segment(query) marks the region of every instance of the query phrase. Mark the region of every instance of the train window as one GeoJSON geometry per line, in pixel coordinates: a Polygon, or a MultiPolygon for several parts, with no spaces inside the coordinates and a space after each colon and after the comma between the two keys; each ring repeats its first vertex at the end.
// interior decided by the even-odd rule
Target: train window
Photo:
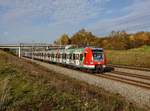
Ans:
{"type": "Polygon", "coordinates": [[[75,54],[73,54],[73,60],[75,60],[75,54]]]}
{"type": "Polygon", "coordinates": [[[59,58],[59,54],[56,54],[56,58],[59,58]]]}
{"type": "Polygon", "coordinates": [[[55,55],[51,54],[51,58],[54,58],[54,56],[55,55]]]}
{"type": "Polygon", "coordinates": [[[95,53],[103,53],[103,50],[101,49],[93,49],[92,52],[95,53]]]}
{"type": "Polygon", "coordinates": [[[65,53],[61,55],[64,56],[61,58],[66,59],[66,54],[65,53]]]}
{"type": "Polygon", "coordinates": [[[87,53],[84,53],[84,57],[86,57],[87,53]]]}
{"type": "Polygon", "coordinates": [[[70,56],[68,55],[70,54],[67,54],[67,58],[68,60],[70,56]]]}
{"type": "Polygon", "coordinates": [[[58,58],[60,58],[60,54],[58,54],[58,58]]]}
{"type": "Polygon", "coordinates": [[[83,59],[83,54],[80,54],[80,61],[84,60],[83,59]]]}
{"type": "Polygon", "coordinates": [[[69,59],[72,59],[72,54],[68,54],[70,55],[69,59]]]}
{"type": "Polygon", "coordinates": [[[80,59],[79,58],[79,54],[76,54],[76,60],[80,59]]]}
{"type": "Polygon", "coordinates": [[[62,57],[60,53],[59,56],[60,59],[62,57]]]}
{"type": "Polygon", "coordinates": [[[50,55],[50,54],[48,53],[47,55],[49,59],[50,55]]]}
{"type": "Polygon", "coordinates": [[[103,59],[103,53],[93,53],[93,57],[95,61],[96,59],[98,61],[103,59]]]}

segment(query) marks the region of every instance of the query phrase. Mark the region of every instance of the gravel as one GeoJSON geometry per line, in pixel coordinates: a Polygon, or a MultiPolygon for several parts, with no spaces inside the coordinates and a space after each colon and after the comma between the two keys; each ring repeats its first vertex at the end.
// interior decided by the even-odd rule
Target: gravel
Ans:
{"type": "MultiPolygon", "coordinates": [[[[67,68],[56,65],[46,63],[35,60],[31,60],[34,62],[49,69],[59,73],[59,74],[63,74],[68,76],[79,80],[84,81],[90,84],[95,85],[104,89],[110,92],[114,93],[118,93],[123,96],[128,100],[131,102],[133,102],[142,107],[150,107],[150,90],[146,89],[145,89],[131,85],[115,81],[99,77],[93,75],[78,71],[69,69],[67,68]]],[[[28,59],[26,60],[30,60],[32,59],[28,59]]]]}

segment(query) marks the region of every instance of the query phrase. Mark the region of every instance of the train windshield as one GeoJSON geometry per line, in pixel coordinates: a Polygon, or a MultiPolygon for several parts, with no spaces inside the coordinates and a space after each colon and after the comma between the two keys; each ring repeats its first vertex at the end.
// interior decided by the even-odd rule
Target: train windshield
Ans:
{"type": "Polygon", "coordinates": [[[93,56],[94,60],[99,61],[103,59],[103,50],[92,50],[93,54],[93,56]]]}

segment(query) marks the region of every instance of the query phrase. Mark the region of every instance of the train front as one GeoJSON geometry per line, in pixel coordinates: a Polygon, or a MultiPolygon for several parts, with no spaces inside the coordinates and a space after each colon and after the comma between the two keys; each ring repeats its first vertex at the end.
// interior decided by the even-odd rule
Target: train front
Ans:
{"type": "Polygon", "coordinates": [[[84,53],[83,51],[84,57],[84,62],[83,60],[84,66],[86,66],[87,69],[94,70],[96,72],[103,72],[106,66],[106,58],[104,52],[102,48],[85,48],[84,53]]]}
{"type": "Polygon", "coordinates": [[[92,57],[93,63],[95,66],[95,71],[98,72],[104,72],[104,70],[106,66],[106,58],[104,52],[105,51],[101,48],[93,48],[92,51],[92,57]]]}

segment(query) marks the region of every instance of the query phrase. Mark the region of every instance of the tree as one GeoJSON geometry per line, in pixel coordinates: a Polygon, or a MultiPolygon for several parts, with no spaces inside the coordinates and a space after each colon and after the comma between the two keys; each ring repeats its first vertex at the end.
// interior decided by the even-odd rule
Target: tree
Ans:
{"type": "Polygon", "coordinates": [[[107,37],[107,41],[106,43],[106,39],[105,37],[104,42],[101,43],[103,43],[103,47],[109,49],[128,49],[129,47],[128,48],[129,41],[128,34],[124,31],[116,31],[118,32],[112,31],[108,38],[107,37]]]}
{"type": "Polygon", "coordinates": [[[63,34],[59,39],[55,41],[55,44],[60,45],[66,45],[70,44],[70,39],[68,35],[67,34],[63,34]]]}
{"type": "Polygon", "coordinates": [[[80,46],[84,46],[95,45],[96,41],[96,37],[90,32],[88,32],[84,29],[81,29],[80,31],[74,34],[71,38],[71,44],[76,44],[80,46]]]}
{"type": "Polygon", "coordinates": [[[149,45],[150,43],[150,37],[149,33],[145,32],[137,32],[139,33],[132,34],[130,37],[130,43],[132,47],[132,48],[139,47],[143,45],[149,45]]]}

